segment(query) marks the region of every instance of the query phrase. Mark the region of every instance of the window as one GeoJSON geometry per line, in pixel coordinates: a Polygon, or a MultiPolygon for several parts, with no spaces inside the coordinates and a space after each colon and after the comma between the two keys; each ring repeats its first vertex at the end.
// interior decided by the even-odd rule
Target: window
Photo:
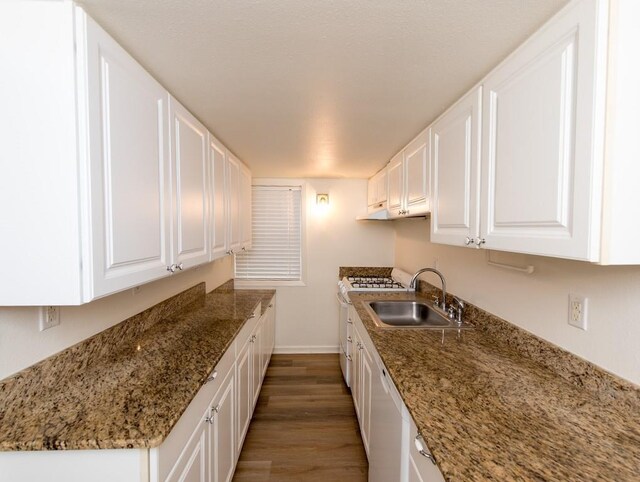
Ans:
{"type": "Polygon", "coordinates": [[[257,185],[252,187],[252,249],[247,252],[239,253],[236,257],[235,271],[237,280],[251,280],[258,281],[262,280],[292,282],[300,282],[302,275],[302,263],[301,248],[302,244],[301,219],[301,186],[263,186],[257,185]]]}

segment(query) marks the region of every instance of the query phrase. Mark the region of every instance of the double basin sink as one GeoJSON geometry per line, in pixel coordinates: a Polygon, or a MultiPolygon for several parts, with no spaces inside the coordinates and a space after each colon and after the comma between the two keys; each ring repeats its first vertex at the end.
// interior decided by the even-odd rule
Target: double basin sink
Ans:
{"type": "Polygon", "coordinates": [[[446,316],[440,309],[423,302],[406,300],[388,300],[386,301],[371,301],[366,303],[366,307],[370,312],[376,325],[383,328],[421,328],[444,329],[470,329],[472,326],[464,322],[459,322],[446,316]]]}

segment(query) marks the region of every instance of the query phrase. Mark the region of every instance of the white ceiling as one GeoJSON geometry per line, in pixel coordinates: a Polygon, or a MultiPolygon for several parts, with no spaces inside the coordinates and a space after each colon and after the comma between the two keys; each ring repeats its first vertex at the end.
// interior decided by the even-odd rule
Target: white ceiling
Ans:
{"type": "Polygon", "coordinates": [[[86,10],[209,128],[223,142],[250,166],[255,177],[369,177],[423,128],[565,4],[564,0],[79,0],[86,10]]]}

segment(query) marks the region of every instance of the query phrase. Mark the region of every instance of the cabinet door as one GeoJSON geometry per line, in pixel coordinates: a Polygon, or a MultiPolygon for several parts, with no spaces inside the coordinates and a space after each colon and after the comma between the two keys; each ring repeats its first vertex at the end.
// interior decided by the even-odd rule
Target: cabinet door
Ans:
{"type": "Polygon", "coordinates": [[[250,341],[247,339],[239,353],[237,360],[237,404],[238,408],[237,423],[237,445],[236,460],[239,455],[249,424],[251,418],[253,397],[251,370],[252,360],[251,356],[252,350],[250,341]]]}
{"type": "MultiPolygon", "coordinates": [[[[409,446],[408,475],[408,482],[444,482],[444,478],[440,471],[431,459],[421,454],[415,443],[418,432],[414,422],[410,420],[408,448],[409,446]]],[[[423,450],[428,453],[428,448],[423,440],[420,438],[419,444],[422,445],[423,450]]]]}
{"type": "Polygon", "coordinates": [[[207,262],[209,258],[208,219],[207,143],[208,133],[202,124],[175,99],[170,98],[169,110],[171,130],[172,205],[173,231],[172,235],[174,263],[187,268],[207,262]]]}
{"type": "Polygon", "coordinates": [[[227,156],[228,161],[227,166],[227,181],[229,201],[228,222],[228,247],[235,252],[239,251],[241,247],[241,230],[240,207],[240,163],[229,152],[227,156]]]}
{"type": "Polygon", "coordinates": [[[357,418],[361,421],[361,411],[360,406],[361,402],[361,341],[358,332],[354,328],[353,333],[353,346],[351,372],[351,391],[357,418]]]}
{"type": "Polygon", "coordinates": [[[403,161],[403,153],[398,153],[391,161],[387,170],[388,182],[388,208],[389,214],[393,217],[401,216],[401,212],[404,208],[403,203],[404,184],[403,161]]]}
{"type": "Polygon", "coordinates": [[[93,21],[87,18],[86,62],[88,85],[88,130],[90,157],[89,166],[91,185],[90,219],[92,267],[86,266],[90,281],[86,286],[85,301],[150,281],[168,274],[170,233],[168,185],[169,179],[169,162],[167,124],[167,93],[154,79],[93,21]]]}
{"type": "Polygon", "coordinates": [[[211,425],[209,433],[209,458],[211,466],[211,482],[227,482],[232,479],[236,462],[235,427],[235,409],[236,405],[235,392],[235,372],[231,370],[222,384],[211,406],[211,425]]]}
{"type": "Polygon", "coordinates": [[[426,130],[407,146],[404,151],[405,155],[405,196],[406,202],[405,207],[407,215],[423,214],[429,211],[429,151],[428,147],[429,143],[429,131],[426,130]]]}
{"type": "Polygon", "coordinates": [[[379,204],[387,201],[388,190],[387,185],[387,172],[384,168],[376,177],[376,194],[375,203],[379,204]]]}
{"type": "Polygon", "coordinates": [[[598,242],[599,214],[602,190],[594,188],[601,179],[602,147],[602,125],[596,121],[599,95],[603,80],[598,69],[598,7],[601,1],[576,2],[560,16],[555,17],[486,78],[483,91],[482,194],[482,236],[486,239],[486,248],[587,260],[598,258],[594,249],[598,242]]]}
{"type": "Polygon", "coordinates": [[[241,164],[240,169],[240,207],[241,229],[241,249],[246,250],[250,249],[252,244],[252,208],[251,204],[252,200],[251,173],[249,169],[245,166],[241,164]]]}
{"type": "Polygon", "coordinates": [[[367,454],[369,454],[370,444],[371,413],[372,391],[373,359],[363,343],[360,349],[360,362],[361,368],[360,372],[361,376],[360,385],[361,394],[360,407],[360,426],[363,441],[367,454]]]}
{"type": "Polygon", "coordinates": [[[377,201],[377,175],[368,180],[367,195],[367,204],[370,208],[375,205],[377,201]]]}
{"type": "Polygon", "coordinates": [[[208,451],[207,442],[207,431],[208,425],[205,419],[209,414],[209,410],[207,410],[180,456],[178,460],[167,477],[166,482],[209,482],[207,462],[207,455],[208,451]]]}
{"type": "Polygon", "coordinates": [[[263,316],[260,347],[261,361],[261,377],[263,380],[270,360],[271,350],[271,316],[272,308],[267,308],[263,316]]]}
{"type": "Polygon", "coordinates": [[[479,235],[479,206],[480,160],[479,155],[481,87],[466,95],[436,122],[431,128],[432,198],[431,221],[431,241],[445,244],[475,246],[471,241],[479,235]]]}
{"type": "Polygon", "coordinates": [[[227,250],[227,229],[228,225],[227,210],[226,162],[226,154],[224,148],[213,136],[209,135],[209,160],[210,194],[209,198],[210,224],[209,230],[210,240],[211,259],[213,260],[225,255],[227,250]]]}
{"type": "Polygon", "coordinates": [[[259,396],[262,379],[262,356],[263,320],[260,320],[255,329],[252,338],[251,349],[252,355],[252,395],[253,395],[251,407],[253,412],[259,396]]]}

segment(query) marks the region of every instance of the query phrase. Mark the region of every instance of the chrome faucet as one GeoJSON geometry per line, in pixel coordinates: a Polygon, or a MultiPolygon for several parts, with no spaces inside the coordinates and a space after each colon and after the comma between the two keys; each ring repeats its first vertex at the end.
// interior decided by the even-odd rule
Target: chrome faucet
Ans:
{"type": "Polygon", "coordinates": [[[462,323],[462,319],[465,307],[465,303],[460,299],[453,295],[453,302],[449,309],[455,318],[456,322],[462,323]]]}
{"type": "Polygon", "coordinates": [[[442,291],[442,300],[439,307],[444,311],[446,311],[446,283],[444,277],[441,272],[434,268],[428,268],[423,268],[417,271],[413,276],[410,282],[409,287],[411,289],[416,289],[418,279],[419,275],[425,272],[431,272],[435,273],[439,277],[441,281],[442,291]]]}

